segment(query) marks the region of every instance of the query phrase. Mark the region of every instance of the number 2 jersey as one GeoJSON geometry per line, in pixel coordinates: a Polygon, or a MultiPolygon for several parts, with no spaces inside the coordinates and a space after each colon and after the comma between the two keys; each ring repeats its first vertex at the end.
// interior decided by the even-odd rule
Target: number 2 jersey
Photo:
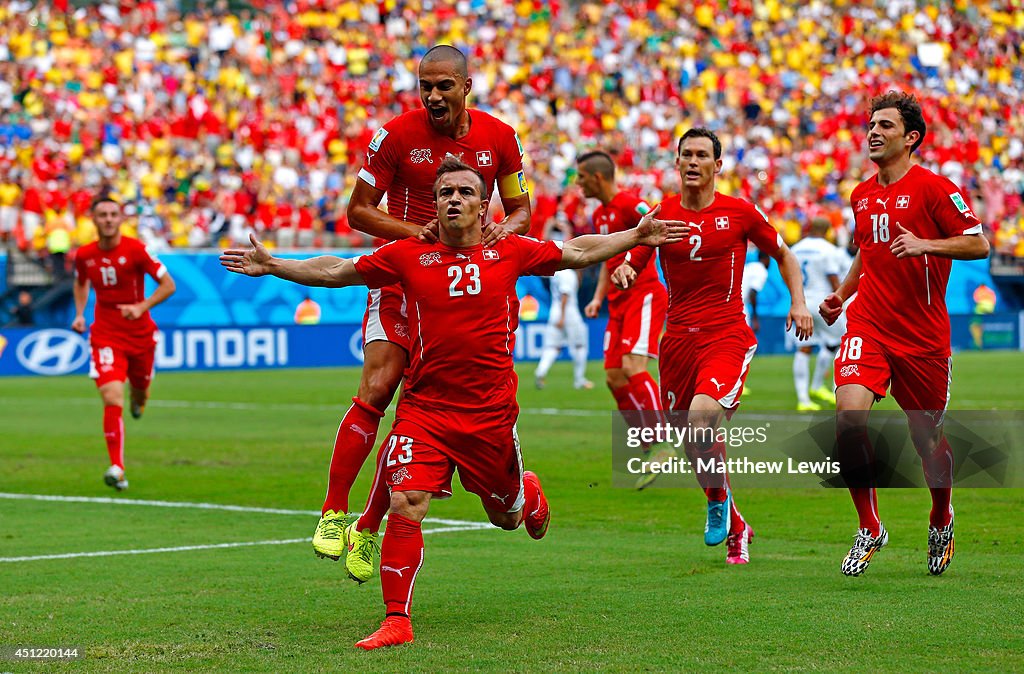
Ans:
{"type": "MultiPolygon", "coordinates": [[[[750,202],[716,192],[710,205],[699,211],[692,211],[683,207],[679,196],[671,197],[662,202],[658,218],[664,220],[679,220],[689,224],[690,232],[686,240],[658,247],[660,259],[669,295],[666,335],[675,335],[724,329],[745,324],[742,290],[742,278],[748,243],[753,242],[761,250],[772,255],[782,246],[782,238],[757,208],[750,202]]],[[[632,266],[646,264],[646,258],[653,254],[653,248],[634,248],[632,266]]]]}
{"type": "Polygon", "coordinates": [[[355,267],[369,288],[400,284],[405,292],[410,326],[409,366],[402,400],[420,406],[469,411],[514,404],[518,381],[512,365],[519,311],[516,281],[521,275],[551,275],[559,268],[563,254],[559,244],[513,235],[486,249],[480,245],[458,249],[439,243],[427,244],[413,237],[393,242],[355,260],[355,267]]]}
{"type": "Polygon", "coordinates": [[[848,334],[867,334],[897,354],[933,358],[947,358],[950,354],[950,323],[945,301],[945,293],[952,261],[948,258],[925,255],[900,259],[891,252],[890,247],[902,228],[923,239],[943,239],[961,235],[981,235],[982,227],[960,190],[949,180],[915,164],[901,179],[887,186],[880,186],[875,175],[858,185],[850,196],[855,218],[854,238],[859,247],[862,268],[857,294],[847,308],[848,334]]]}
{"type": "Polygon", "coordinates": [[[96,296],[94,321],[90,329],[91,339],[96,343],[123,345],[153,344],[153,334],[157,328],[148,311],[135,320],[129,320],[123,317],[117,305],[138,303],[145,299],[144,284],[146,274],[158,281],[166,272],[166,267],[149,254],[141,242],[131,237],[123,236],[117,246],[109,250],[102,250],[97,241],[83,246],[75,253],[75,272],[78,279],[87,279],[94,289],[96,296]]]}

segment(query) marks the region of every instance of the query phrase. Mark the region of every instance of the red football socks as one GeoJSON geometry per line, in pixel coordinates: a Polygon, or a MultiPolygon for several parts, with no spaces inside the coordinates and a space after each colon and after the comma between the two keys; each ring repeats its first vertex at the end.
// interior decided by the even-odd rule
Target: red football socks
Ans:
{"type": "Polygon", "coordinates": [[[387,615],[410,615],[415,578],[423,562],[424,548],[421,524],[393,512],[388,519],[381,550],[380,572],[383,595],[387,615]]]}
{"type": "Polygon", "coordinates": [[[353,403],[340,423],[335,442],[330,467],[328,488],[322,512],[330,510],[348,512],[349,505],[348,501],[351,488],[365,460],[372,450],[383,414],[384,413],[354,397],[353,403]]]}
{"type": "Polygon", "coordinates": [[[124,469],[124,436],[123,411],[122,406],[108,405],[104,407],[103,428],[108,452],[111,465],[115,465],[124,469]]]}

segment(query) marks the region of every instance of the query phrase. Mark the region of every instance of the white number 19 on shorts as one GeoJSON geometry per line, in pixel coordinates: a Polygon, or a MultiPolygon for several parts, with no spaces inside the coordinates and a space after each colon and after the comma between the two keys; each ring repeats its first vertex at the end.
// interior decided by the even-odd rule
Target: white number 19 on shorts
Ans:
{"type": "Polygon", "coordinates": [[[387,448],[387,457],[386,466],[390,468],[400,464],[409,464],[412,460],[412,450],[413,438],[405,436],[397,436],[391,435],[388,441],[387,448]],[[397,454],[395,452],[396,448],[399,450],[397,454]]]}

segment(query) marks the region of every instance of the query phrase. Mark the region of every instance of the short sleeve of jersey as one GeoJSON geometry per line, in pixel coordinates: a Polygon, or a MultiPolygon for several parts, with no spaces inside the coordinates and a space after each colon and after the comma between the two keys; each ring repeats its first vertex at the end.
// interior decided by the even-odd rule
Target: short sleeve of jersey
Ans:
{"type": "Polygon", "coordinates": [[[526,236],[514,236],[508,238],[514,242],[520,262],[520,275],[550,276],[560,269],[562,257],[562,250],[559,242],[549,241],[540,241],[526,236]]]}
{"type": "Polygon", "coordinates": [[[80,283],[84,283],[87,279],[85,268],[85,255],[82,253],[86,250],[84,247],[79,249],[79,253],[75,255],[74,264],[75,277],[80,283]]]}
{"type": "Polygon", "coordinates": [[[358,174],[360,178],[373,187],[386,192],[390,186],[398,169],[400,159],[401,131],[398,120],[402,118],[396,118],[378,129],[368,145],[365,164],[358,174]]]}
{"type": "Polygon", "coordinates": [[[933,217],[941,232],[947,237],[964,235],[981,234],[982,230],[981,222],[974,213],[964,195],[956,185],[945,177],[936,176],[930,182],[933,202],[935,206],[932,212],[933,217]]]}
{"type": "Polygon", "coordinates": [[[747,218],[747,238],[756,245],[761,251],[773,256],[782,246],[782,238],[778,231],[770,224],[762,211],[750,203],[747,218]]]}
{"type": "Polygon", "coordinates": [[[137,243],[134,248],[133,254],[143,271],[158,280],[166,273],[166,269],[162,263],[156,258],[150,255],[143,244],[137,243]]]}
{"type": "Polygon", "coordinates": [[[371,254],[361,256],[355,259],[354,263],[356,270],[360,275],[368,288],[378,288],[399,283],[402,279],[399,272],[402,267],[401,262],[403,247],[398,245],[402,242],[392,242],[377,249],[371,254]]]}

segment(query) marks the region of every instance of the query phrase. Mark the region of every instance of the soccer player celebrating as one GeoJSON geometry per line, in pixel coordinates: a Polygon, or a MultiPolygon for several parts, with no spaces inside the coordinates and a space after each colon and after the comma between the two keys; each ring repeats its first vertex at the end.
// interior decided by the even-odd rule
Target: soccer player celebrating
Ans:
{"type": "Polygon", "coordinates": [[[833,361],[845,328],[845,320],[842,316],[833,324],[827,325],[816,310],[822,300],[838,288],[843,261],[841,250],[824,238],[831,225],[826,218],[816,218],[811,221],[807,235],[791,248],[801,266],[805,296],[809,310],[813,308],[814,332],[811,342],[817,345],[818,349],[813,378],[810,374],[810,363],[811,345],[799,345],[794,355],[793,370],[794,385],[798,399],[797,411],[814,411],[822,409],[819,403],[835,404],[835,397],[831,389],[824,386],[824,376],[833,361]]]}
{"type": "Polygon", "coordinates": [[[378,469],[391,491],[389,516],[382,547],[380,574],[387,615],[379,630],[355,645],[368,650],[413,641],[410,611],[414,583],[423,562],[422,523],[432,498],[451,496],[451,480],[456,467],[464,488],[478,495],[491,523],[509,531],[523,525],[535,540],[545,536],[551,515],[537,475],[524,470],[515,428],[518,411],[513,355],[519,303],[514,287],[519,275],[549,275],[561,268],[582,268],[638,245],[654,245],[680,240],[687,233],[685,225],[655,220],[653,210],[636,229],[607,236],[590,235],[559,244],[510,235],[485,248],[482,229],[487,208],[487,183],[479,171],[450,156],[439,165],[435,186],[439,241],[430,243],[411,236],[353,260],[327,256],[298,261],[274,258],[252,237],[253,249],[225,251],[220,260],[228,270],[253,276],[269,274],[302,284],[335,287],[362,284],[377,288],[400,283],[410,308],[410,371],[378,469]]]}
{"type": "MultiPolygon", "coordinates": [[[[855,219],[854,238],[860,248],[843,283],[820,304],[820,315],[830,324],[841,316],[844,302],[857,293],[847,311],[848,324],[835,363],[838,449],[848,478],[866,466],[851,466],[850,457],[864,457],[869,469],[872,452],[867,435],[867,421],[870,408],[891,388],[893,397],[907,415],[912,442],[921,458],[932,501],[928,539],[928,571],[935,576],[944,572],[954,555],[953,510],[951,503],[952,451],[941,431],[951,388],[950,325],[944,297],[952,259],[982,259],[990,250],[978,219],[954,183],[914,163],[911,158],[925,136],[926,126],[919,103],[912,95],[893,91],[872,99],[867,137],[868,155],[879,171],[854,189],[850,197],[855,219]]],[[[854,544],[840,566],[844,575],[862,575],[876,552],[888,542],[888,532],[879,520],[874,482],[847,481],[861,523],[854,544]]]]}
{"type": "MultiPolygon", "coordinates": [[[[586,317],[596,318],[606,296],[609,304],[609,318],[605,334],[605,360],[606,382],[620,411],[655,414],[661,409],[658,385],[648,371],[648,361],[658,356],[658,344],[665,321],[667,293],[659,278],[654,264],[637,265],[638,276],[628,289],[622,290],[610,284],[610,273],[624,263],[632,260],[631,253],[627,252],[608,261],[602,267],[593,298],[584,309],[586,317]]],[[[622,231],[635,227],[650,208],[644,201],[626,191],[617,191],[615,183],[615,166],[611,156],[595,150],[578,157],[577,181],[585,197],[598,199],[600,203],[593,215],[594,229],[602,234],[622,231]]],[[[658,419],[653,417],[643,421],[653,423],[658,419]]]]}
{"type": "MultiPolygon", "coordinates": [[[[426,52],[419,65],[420,98],[425,108],[403,114],[382,126],[371,140],[347,210],[352,227],[383,239],[393,240],[421,236],[433,241],[436,231],[433,183],[438,164],[450,153],[480,170],[489,188],[497,181],[502,207],[507,215],[500,223],[489,222],[484,226],[483,243],[488,246],[512,232],[525,234],[530,224],[530,201],[522,164],[522,149],[514,129],[482,111],[466,108],[466,99],[472,87],[465,56],[452,46],[439,45],[426,52]],[[388,212],[377,208],[386,193],[388,212]]],[[[381,418],[392,399],[409,362],[408,305],[398,285],[370,290],[363,323],[364,363],[357,395],[338,428],[330,466],[328,489],[312,543],[316,555],[337,560],[344,553],[349,576],[361,583],[372,577],[377,532],[388,505],[386,492],[375,484],[361,520],[351,523],[347,516],[350,488],[375,442],[381,418]]]]}
{"type": "Polygon", "coordinates": [[[126,377],[130,384],[130,411],[133,418],[141,418],[147,400],[154,370],[156,325],[149,314],[150,309],[170,297],[175,292],[175,283],[163,265],[148,254],[140,241],[120,234],[123,217],[121,205],[106,196],[93,201],[91,212],[98,234],[98,240],[79,249],[75,257],[75,279],[73,290],[76,313],[71,328],[82,334],[86,329],[84,314],[91,285],[96,291],[95,315],[89,338],[91,353],[90,375],[95,381],[104,405],[103,426],[110,464],[104,476],[104,483],[120,491],[128,487],[124,463],[124,384],[126,377]],[[144,296],[144,278],[148,273],[159,285],[148,298],[144,296]]]}
{"type": "MultiPolygon", "coordinates": [[[[662,401],[665,410],[687,410],[694,441],[686,442],[686,453],[695,464],[698,458],[725,461],[724,443],[699,440],[713,438],[724,417],[736,410],[757,342],[744,317],[740,282],[749,241],[776,259],[792,298],[786,328],[794,326],[799,340],[811,337],[813,321],[804,301],[799,264],[780,236],[754,204],[716,192],[715,182],[722,165],[720,140],[710,130],[695,127],[683,134],[678,145],[676,162],[682,181],[682,193],[661,203],[664,216],[689,223],[688,240],[660,247],[660,261],[669,291],[668,326],[661,344],[662,355],[659,365],[662,401]]],[[[726,480],[704,474],[700,479],[708,500],[704,543],[712,547],[728,539],[727,563],[747,564],[753,531],[737,508],[726,480]]],[[[637,278],[636,269],[644,267],[654,251],[650,248],[632,251],[632,260],[613,271],[612,282],[626,288],[637,278]]]]}

